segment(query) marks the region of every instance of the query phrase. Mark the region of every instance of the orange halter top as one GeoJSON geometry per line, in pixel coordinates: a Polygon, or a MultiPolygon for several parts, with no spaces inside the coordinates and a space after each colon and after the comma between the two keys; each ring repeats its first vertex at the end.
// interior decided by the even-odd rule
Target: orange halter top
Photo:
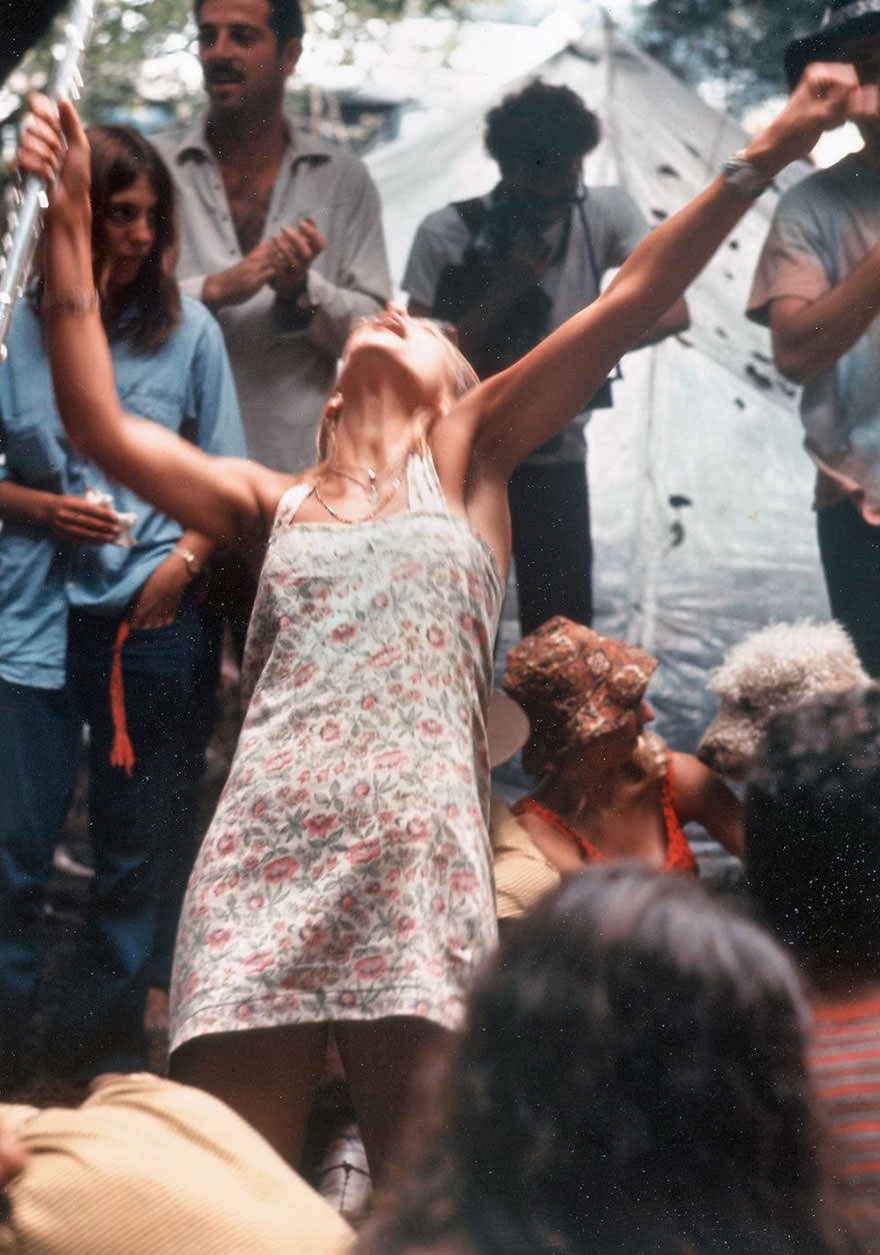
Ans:
{"type": "MultiPolygon", "coordinates": [[[[675,795],[673,761],[670,754],[667,758],[667,769],[661,781],[661,804],[666,840],[666,858],[660,871],[667,872],[674,871],[694,876],[698,876],[698,864],[680,823],[675,804],[675,795]]],[[[522,797],[511,808],[513,815],[529,813],[537,815],[558,832],[570,838],[578,845],[583,862],[612,862],[583,834],[561,816],[542,803],[530,797],[522,797]]]]}

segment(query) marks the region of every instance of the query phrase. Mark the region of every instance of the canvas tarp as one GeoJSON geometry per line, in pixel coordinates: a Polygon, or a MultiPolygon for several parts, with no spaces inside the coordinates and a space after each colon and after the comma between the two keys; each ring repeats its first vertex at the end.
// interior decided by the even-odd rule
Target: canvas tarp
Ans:
{"type": "MultiPolygon", "coordinates": [[[[612,409],[595,413],[588,432],[598,629],[641,643],[661,659],[649,695],[658,712],[658,728],[676,748],[691,748],[718,704],[704,686],[727,646],[766,622],[828,615],[811,510],[813,471],[802,446],[795,391],[771,365],[768,334],[743,316],[751,279],[776,198],[770,191],[759,200],[688,293],[693,327],[682,337],[626,356],[612,409]]],[[[651,60],[613,34],[599,32],[576,49],[565,50],[535,72],[576,89],[603,118],[604,140],[586,163],[587,184],[618,183],[630,192],[653,224],[673,212],[710,180],[723,160],[746,141],[745,133],[651,60]]],[[[371,166],[383,198],[393,272],[398,283],[415,228],[424,215],[442,204],[489,189],[497,173],[482,149],[483,115],[496,96],[463,109],[417,140],[391,145],[371,156],[371,166]]],[[[509,606],[502,632],[502,649],[517,637],[509,606]]],[[[800,177],[808,168],[803,164],[785,178],[800,177]]]]}

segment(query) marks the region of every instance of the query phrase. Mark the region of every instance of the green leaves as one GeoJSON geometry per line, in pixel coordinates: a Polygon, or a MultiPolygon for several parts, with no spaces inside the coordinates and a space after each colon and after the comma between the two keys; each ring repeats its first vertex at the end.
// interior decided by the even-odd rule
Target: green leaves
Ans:
{"type": "MultiPolygon", "coordinates": [[[[148,130],[197,111],[203,102],[198,72],[181,54],[197,52],[197,33],[190,0],[97,0],[95,23],[82,65],[84,83],[80,109],[85,123],[130,120],[148,130]],[[141,73],[145,62],[159,58],[155,76],[141,73]]],[[[339,39],[342,59],[355,42],[382,38],[383,23],[396,21],[404,15],[459,12],[464,0],[316,0],[307,7],[307,21],[311,39],[339,39]]],[[[18,112],[28,91],[44,88],[52,61],[48,50],[52,34],[31,52],[7,84],[7,91],[0,101],[0,121],[18,112]]]]}
{"type": "Polygon", "coordinates": [[[824,0],[814,0],[796,5],[780,0],[648,0],[633,31],[637,44],[689,83],[717,83],[724,103],[734,113],[770,95],[786,91],[782,59],[787,42],[817,28],[825,6],[824,0]]]}

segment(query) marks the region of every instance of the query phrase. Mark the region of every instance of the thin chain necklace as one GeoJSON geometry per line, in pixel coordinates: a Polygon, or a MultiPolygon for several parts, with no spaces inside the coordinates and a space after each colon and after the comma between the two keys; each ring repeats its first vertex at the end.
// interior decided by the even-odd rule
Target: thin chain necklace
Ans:
{"type": "MultiPolygon", "coordinates": [[[[311,488],[311,493],[328,514],[334,519],[342,524],[351,525],[371,521],[388,505],[396,494],[402,483],[399,467],[398,471],[386,495],[378,499],[370,512],[361,518],[355,519],[343,515],[327,502],[321,493],[319,487],[321,480],[316,481],[311,488]]],[[[360,483],[361,488],[365,487],[360,483]]]]}
{"type": "Polygon", "coordinates": [[[372,466],[354,468],[366,472],[369,481],[366,485],[354,475],[339,467],[333,466],[326,466],[326,473],[331,473],[348,480],[358,486],[365,494],[370,504],[375,506],[379,499],[378,483],[389,474],[394,474],[399,487],[399,474],[402,468],[403,460],[393,470],[385,469],[377,473],[372,466]]]}

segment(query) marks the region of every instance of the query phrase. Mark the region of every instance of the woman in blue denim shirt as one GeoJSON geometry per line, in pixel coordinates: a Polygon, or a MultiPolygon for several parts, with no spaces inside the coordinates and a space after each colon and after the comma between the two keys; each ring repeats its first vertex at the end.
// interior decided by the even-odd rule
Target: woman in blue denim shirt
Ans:
{"type": "MultiPolygon", "coordinates": [[[[143,1020],[150,953],[156,928],[156,872],[184,887],[193,851],[185,831],[209,729],[212,692],[204,682],[205,638],[195,592],[198,576],[214,542],[177,524],[75,453],[56,413],[43,333],[40,286],[17,307],[9,338],[9,359],[0,373],[0,518],[0,797],[0,999],[4,1008],[0,1063],[8,1085],[33,1067],[29,1027],[39,961],[42,914],[55,841],[71,800],[83,723],[89,724],[89,818],[96,870],[70,990],[51,1034],[62,1070],[77,1075],[140,1068],[146,1062],[143,1020]],[[135,515],[129,544],[120,520],[135,515]]],[[[116,383],[130,410],[150,416],[214,454],[245,452],[237,402],[220,330],[203,306],[180,296],[173,271],[176,242],[173,184],[156,151],[135,131],[117,126],[91,129],[94,280],[111,345],[116,383]]]]}

